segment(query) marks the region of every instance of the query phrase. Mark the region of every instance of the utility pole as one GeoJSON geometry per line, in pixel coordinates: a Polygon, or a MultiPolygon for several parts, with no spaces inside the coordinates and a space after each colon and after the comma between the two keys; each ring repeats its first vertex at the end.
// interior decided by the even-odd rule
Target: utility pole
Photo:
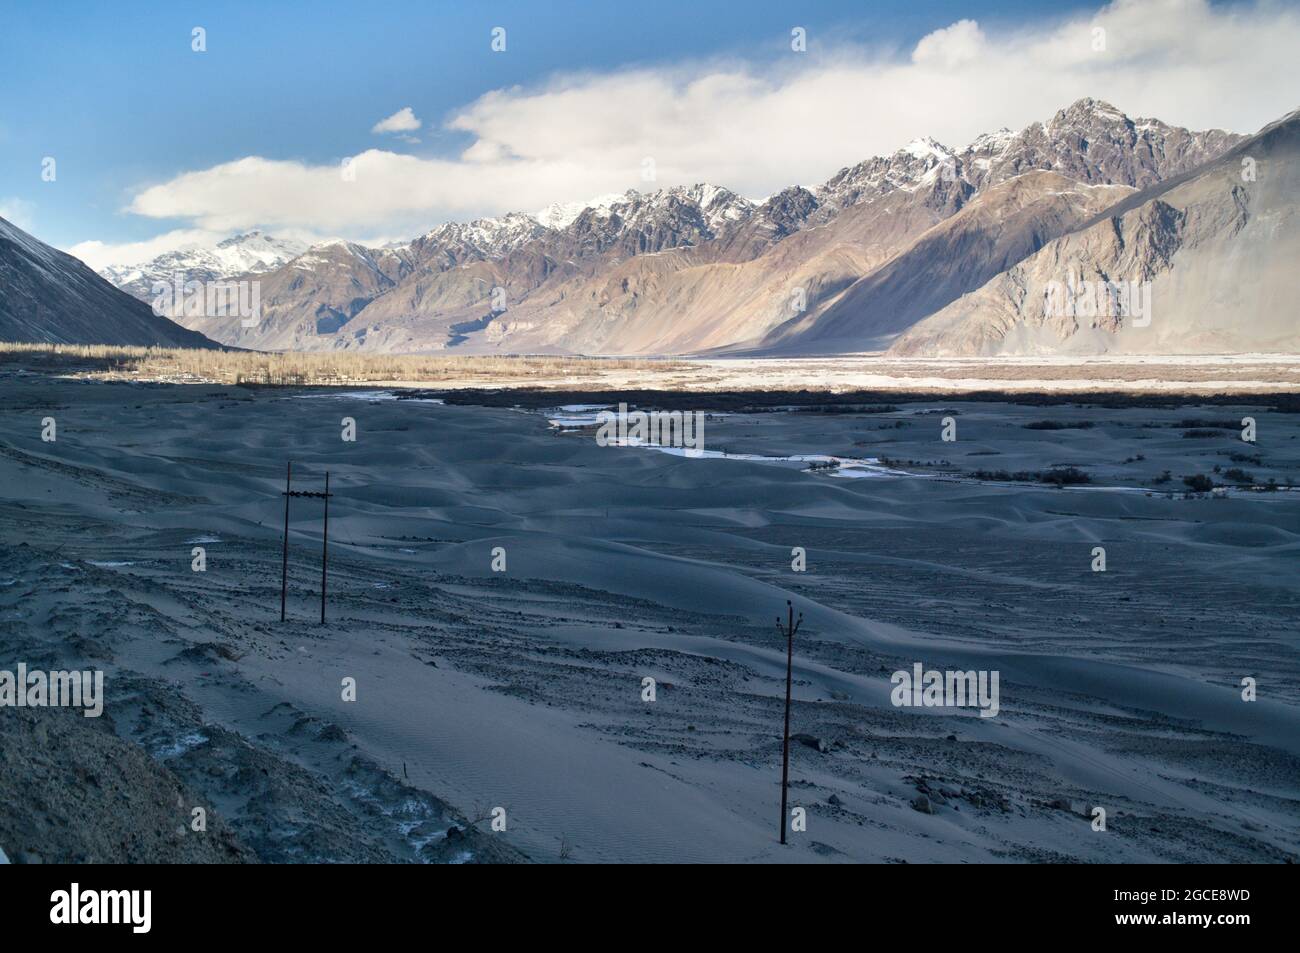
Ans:
{"type": "Polygon", "coordinates": [[[286,620],[287,565],[288,551],[289,505],[291,494],[291,461],[287,461],[286,475],[285,508],[283,546],[282,578],[281,623],[286,620]]]}
{"type": "Polygon", "coordinates": [[[776,620],[777,629],[787,638],[787,667],[783,743],[782,791],[781,803],[780,840],[781,845],[786,845],[787,806],[790,727],[791,692],[792,682],[792,659],[793,637],[802,621],[802,612],[795,621],[791,601],[787,600],[788,613],[786,626],[782,627],[779,615],[776,620]]]}
{"type": "Polygon", "coordinates": [[[289,463],[286,476],[284,536],[282,575],[281,622],[286,621],[287,575],[289,519],[289,501],[291,497],[322,498],[325,504],[322,549],[321,625],[325,623],[325,613],[327,578],[328,542],[328,500],[332,495],[329,491],[329,471],[325,476],[325,492],[313,491],[295,491],[291,489],[291,463],[289,463]]]}
{"type": "Polygon", "coordinates": [[[329,472],[327,471],[325,477],[323,534],[322,559],[321,609],[320,624],[325,625],[326,590],[327,578],[328,542],[328,500],[330,496],[329,489],[329,472]]]}

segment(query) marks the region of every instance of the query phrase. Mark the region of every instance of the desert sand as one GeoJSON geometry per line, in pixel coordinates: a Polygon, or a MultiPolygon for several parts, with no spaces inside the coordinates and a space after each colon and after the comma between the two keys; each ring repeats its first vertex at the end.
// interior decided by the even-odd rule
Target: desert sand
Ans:
{"type": "Polygon", "coordinates": [[[736,412],[705,419],[706,459],[594,442],[584,409],[442,395],[87,382],[8,374],[0,386],[0,666],[101,667],[107,674],[104,718],[53,710],[0,710],[0,850],[50,860],[770,862],[1279,861],[1300,857],[1300,491],[1247,487],[1300,484],[1300,418],[1256,397],[1214,406],[1033,406],[945,397],[852,413],[736,412]],[[890,673],[914,665],[1000,672],[999,713],[892,705],[890,673]],[[789,598],[804,620],[795,641],[790,805],[806,810],[807,828],[778,846],[784,645],[773,624],[789,598]],[[287,622],[278,621],[285,461],[301,490],[331,485],[328,621],[319,625],[321,503],[292,501],[287,622]],[[1187,495],[1181,478],[1221,467],[1251,474],[1223,496],[1187,495]],[[1063,464],[1087,471],[1093,483],[1063,488],[1013,478],[1063,464]],[[813,471],[793,457],[814,455],[878,463],[813,471]],[[1251,445],[1225,424],[1254,416],[1259,438],[1251,445]],[[211,812],[206,834],[183,827],[194,804],[211,812]],[[1242,700],[1242,678],[1257,679],[1258,701],[1242,700]],[[956,420],[957,441],[941,441],[942,418],[956,420]],[[807,571],[792,571],[792,548],[806,549],[807,571]],[[505,807],[506,831],[491,830],[492,808],[505,807]],[[44,417],[56,418],[57,440],[41,440],[44,417]],[[1091,571],[1096,546],[1106,549],[1106,572],[1091,571]],[[342,679],[356,679],[356,701],[341,699],[342,679]],[[356,421],[356,441],[341,440],[344,417],[356,421]],[[644,678],[656,679],[655,701],[642,700],[644,678]],[[205,550],[206,571],[192,570],[194,547],[205,550]],[[1106,830],[1093,830],[1093,808],[1105,808],[1106,830]]]}

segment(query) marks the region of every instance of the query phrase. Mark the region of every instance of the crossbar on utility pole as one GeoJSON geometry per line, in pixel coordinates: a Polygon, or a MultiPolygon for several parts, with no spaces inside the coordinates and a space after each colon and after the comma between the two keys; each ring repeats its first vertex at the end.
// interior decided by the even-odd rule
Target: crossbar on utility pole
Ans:
{"type": "Polygon", "coordinates": [[[787,600],[788,614],[786,625],[783,629],[779,615],[776,620],[778,631],[787,638],[787,668],[783,741],[782,791],[781,801],[780,843],[785,846],[786,840],[789,752],[792,675],[792,657],[793,637],[802,621],[802,612],[796,622],[793,613],[792,601],[787,600]]]}

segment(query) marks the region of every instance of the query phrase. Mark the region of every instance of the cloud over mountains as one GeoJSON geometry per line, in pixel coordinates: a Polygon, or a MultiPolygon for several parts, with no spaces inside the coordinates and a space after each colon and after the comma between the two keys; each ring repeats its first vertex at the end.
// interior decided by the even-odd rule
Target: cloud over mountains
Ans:
{"type": "MultiPolygon", "coordinates": [[[[1018,127],[1082,96],[1098,96],[1134,115],[1155,116],[1188,127],[1252,131],[1300,102],[1300,77],[1290,64],[1300,41],[1300,13],[1265,0],[1247,5],[1212,6],[1205,0],[1119,0],[1092,13],[1026,23],[958,21],[923,37],[912,49],[871,50],[840,45],[833,36],[809,35],[807,53],[790,51],[766,61],[719,60],[555,77],[542,87],[492,90],[444,120],[444,130],[470,137],[470,144],[457,155],[415,155],[373,148],[326,163],[254,155],[187,172],[143,188],[130,198],[129,213],[224,233],[259,227],[367,240],[416,233],[437,222],[585,198],[593,194],[704,181],[725,182],[745,196],[764,197],[790,184],[821,182],[847,161],[883,153],[922,134],[961,143],[990,128],[1018,127]]],[[[374,126],[374,132],[406,133],[422,125],[408,106],[374,126]]]]}

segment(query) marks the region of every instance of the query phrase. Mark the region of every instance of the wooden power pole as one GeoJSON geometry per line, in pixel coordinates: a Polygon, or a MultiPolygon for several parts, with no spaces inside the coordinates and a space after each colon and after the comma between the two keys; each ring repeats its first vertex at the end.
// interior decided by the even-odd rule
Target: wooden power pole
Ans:
{"type": "Polygon", "coordinates": [[[285,507],[283,545],[282,578],[281,623],[286,620],[287,569],[288,551],[289,505],[291,494],[291,461],[288,460],[286,474],[285,507]]]}
{"type": "Polygon", "coordinates": [[[321,617],[321,624],[325,623],[325,612],[327,581],[328,539],[328,500],[332,495],[329,491],[329,471],[325,475],[325,492],[311,491],[292,491],[291,486],[291,461],[287,469],[285,497],[285,509],[281,605],[281,622],[286,620],[288,544],[289,518],[289,501],[291,497],[320,498],[325,504],[323,529],[322,550],[321,617]]]}
{"type": "Polygon", "coordinates": [[[787,673],[785,695],[785,705],[783,743],[782,791],[781,801],[780,843],[785,846],[786,840],[789,754],[792,674],[792,659],[793,637],[802,621],[802,612],[795,621],[791,601],[787,599],[788,615],[784,628],[778,615],[776,622],[778,630],[787,640],[787,673]]]}
{"type": "Polygon", "coordinates": [[[330,496],[329,487],[329,472],[327,471],[325,477],[323,533],[322,548],[322,572],[320,618],[320,624],[325,624],[325,618],[327,573],[328,549],[328,501],[330,496]]]}

